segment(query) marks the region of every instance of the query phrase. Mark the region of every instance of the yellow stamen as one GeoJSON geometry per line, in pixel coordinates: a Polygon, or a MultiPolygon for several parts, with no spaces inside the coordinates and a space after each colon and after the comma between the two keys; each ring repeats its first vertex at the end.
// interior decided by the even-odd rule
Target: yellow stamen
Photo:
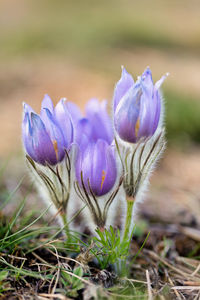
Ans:
{"type": "Polygon", "coordinates": [[[135,136],[137,137],[140,125],[140,121],[138,117],[135,127],[135,136]]]}
{"type": "Polygon", "coordinates": [[[105,177],[106,175],[104,170],[103,169],[102,174],[101,186],[101,190],[105,179],[105,177]]]}
{"type": "Polygon", "coordinates": [[[53,146],[55,151],[57,161],[58,159],[58,145],[56,140],[51,141],[53,142],[53,146]]]}

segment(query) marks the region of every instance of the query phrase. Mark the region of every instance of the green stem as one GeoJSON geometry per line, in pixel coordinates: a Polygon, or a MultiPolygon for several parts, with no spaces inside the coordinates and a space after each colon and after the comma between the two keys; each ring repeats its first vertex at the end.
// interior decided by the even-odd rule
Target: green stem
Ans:
{"type": "Polygon", "coordinates": [[[67,220],[66,213],[65,211],[61,211],[60,215],[63,221],[64,226],[64,230],[67,238],[69,241],[70,238],[69,229],[67,220]]]}
{"type": "Polygon", "coordinates": [[[122,243],[128,241],[130,237],[130,233],[132,232],[131,224],[133,208],[134,204],[134,198],[128,198],[127,201],[127,211],[125,225],[124,233],[122,241],[122,243]]]}

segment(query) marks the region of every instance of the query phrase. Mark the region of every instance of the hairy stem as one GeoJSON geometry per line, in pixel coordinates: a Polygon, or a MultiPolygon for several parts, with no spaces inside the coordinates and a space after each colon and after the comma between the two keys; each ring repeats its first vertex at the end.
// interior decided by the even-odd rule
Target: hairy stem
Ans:
{"type": "Polygon", "coordinates": [[[70,239],[69,228],[66,215],[66,211],[61,210],[60,215],[62,219],[64,227],[64,229],[66,236],[68,240],[70,239]]]}
{"type": "Polygon", "coordinates": [[[131,225],[132,221],[132,215],[134,203],[134,198],[132,197],[128,197],[127,200],[127,209],[125,225],[123,237],[122,242],[125,242],[129,240],[130,239],[130,235],[132,231],[131,225]]]}

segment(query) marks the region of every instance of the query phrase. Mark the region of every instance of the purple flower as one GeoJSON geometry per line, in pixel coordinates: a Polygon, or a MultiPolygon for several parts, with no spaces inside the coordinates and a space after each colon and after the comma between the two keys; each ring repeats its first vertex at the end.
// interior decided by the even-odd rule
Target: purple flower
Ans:
{"type": "Polygon", "coordinates": [[[117,170],[114,152],[111,146],[104,140],[98,139],[96,143],[90,141],[85,148],[81,147],[77,158],[76,165],[76,176],[80,186],[85,186],[86,190],[90,193],[90,188],[93,194],[97,196],[101,196],[107,193],[111,190],[115,183],[117,175],[117,170]],[[83,185],[81,184],[83,179],[83,185]],[[82,173],[82,178],[80,177],[82,173]]]}
{"type": "Polygon", "coordinates": [[[113,187],[116,180],[117,170],[114,150],[111,144],[113,140],[114,136],[111,120],[107,112],[107,101],[100,102],[96,99],[91,99],[86,106],[86,117],[78,120],[76,127],[77,134],[75,139],[78,146],[78,152],[76,162],[76,176],[80,186],[82,186],[81,173],[83,177],[83,182],[87,192],[90,192],[90,187],[95,196],[100,196],[109,192],[113,187]]]}
{"type": "Polygon", "coordinates": [[[73,136],[73,129],[70,115],[67,109],[65,115],[61,119],[61,114],[59,111],[59,102],[54,110],[53,104],[49,96],[46,94],[42,102],[42,106],[40,116],[35,113],[29,105],[24,104],[24,118],[22,124],[22,136],[25,149],[29,156],[35,161],[43,165],[49,164],[54,165],[63,160],[65,153],[65,149],[69,149],[68,148],[72,142],[73,136]]]}
{"type": "Polygon", "coordinates": [[[161,85],[166,77],[166,75],[161,78],[155,85],[153,83],[151,71],[148,67],[135,83],[131,75],[123,68],[121,78],[116,85],[114,93],[114,120],[115,128],[121,139],[128,142],[132,143],[136,143],[142,138],[146,138],[152,136],[156,130],[158,126],[160,117],[161,109],[161,101],[159,91],[161,85]]]}

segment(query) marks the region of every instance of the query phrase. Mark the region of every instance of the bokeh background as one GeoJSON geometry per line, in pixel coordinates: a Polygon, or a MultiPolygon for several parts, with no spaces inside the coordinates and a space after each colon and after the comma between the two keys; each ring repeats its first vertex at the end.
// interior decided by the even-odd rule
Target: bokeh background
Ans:
{"type": "Polygon", "coordinates": [[[39,111],[41,101],[45,93],[49,94],[55,103],[62,97],[74,101],[84,109],[84,103],[92,97],[111,100],[115,83],[120,77],[122,64],[136,77],[142,73],[146,66],[150,66],[153,73],[154,81],[158,80],[164,73],[169,72],[169,76],[163,85],[163,93],[166,100],[166,120],[168,147],[164,157],[152,179],[152,185],[146,201],[142,208],[143,214],[168,221],[173,221],[189,222],[193,219],[198,222],[200,217],[200,113],[200,0],[170,0],[147,1],[121,0],[103,0],[99,1],[89,0],[62,0],[58,1],[48,0],[39,1],[33,0],[0,0],[0,159],[1,166],[7,165],[4,178],[4,183],[10,190],[25,172],[25,165],[22,152],[21,137],[22,101],[28,102],[36,111],[39,111]]]}

